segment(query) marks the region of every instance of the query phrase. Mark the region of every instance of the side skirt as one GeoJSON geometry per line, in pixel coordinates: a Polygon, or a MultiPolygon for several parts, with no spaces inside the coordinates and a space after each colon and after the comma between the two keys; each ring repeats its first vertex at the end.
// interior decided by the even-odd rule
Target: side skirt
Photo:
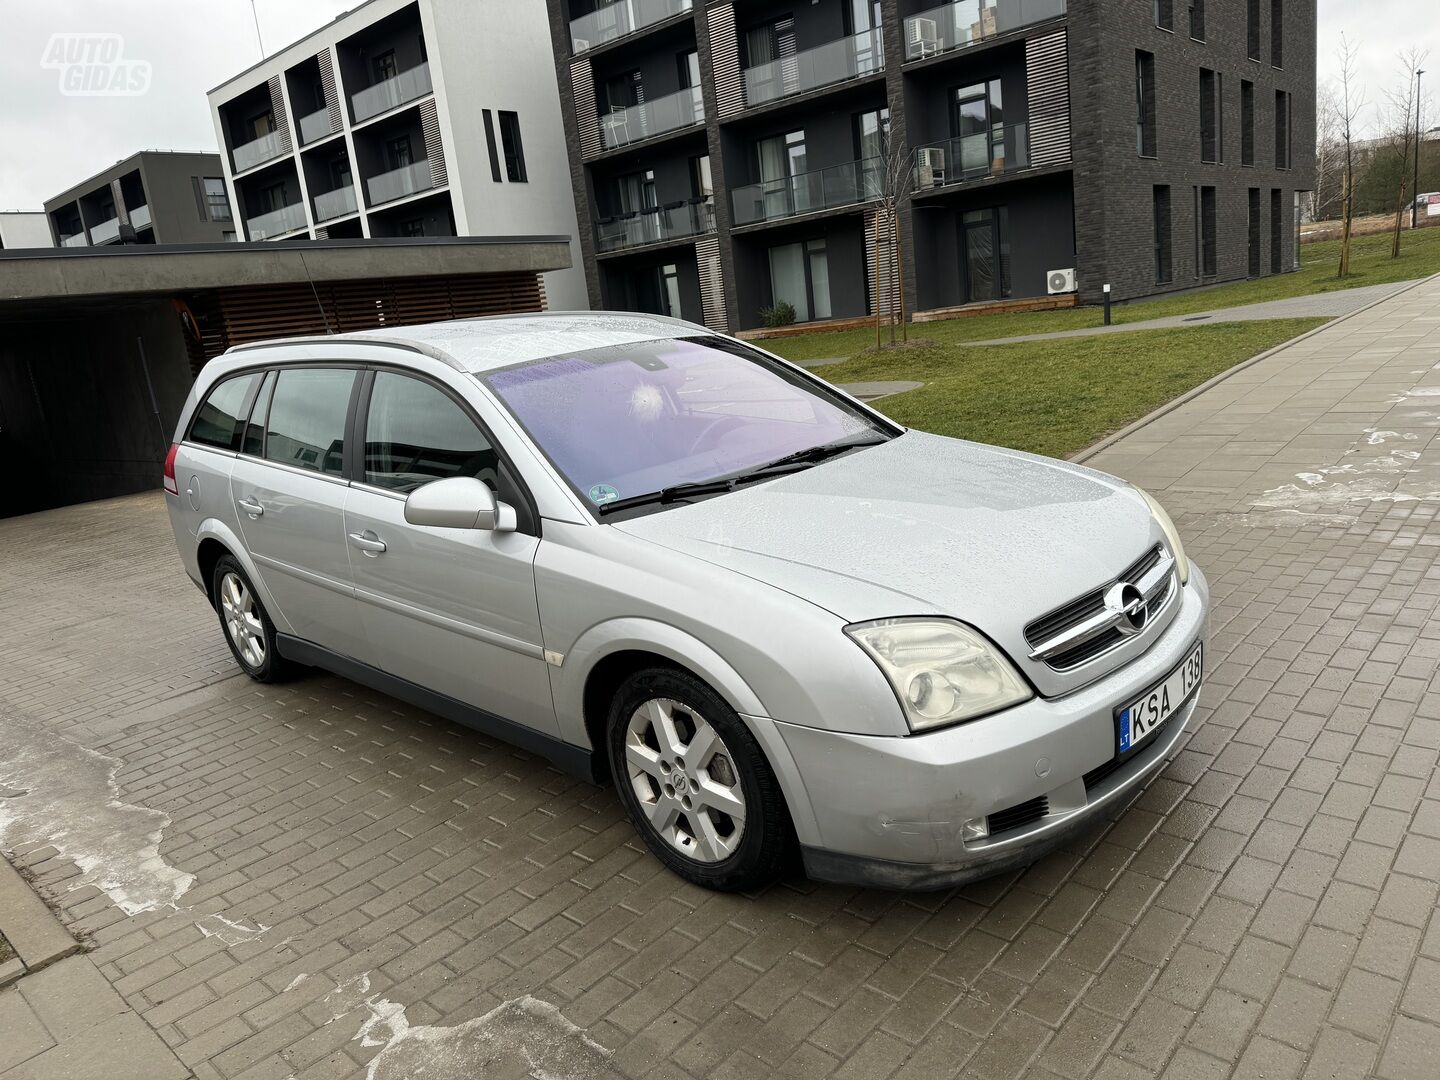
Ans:
{"type": "Polygon", "coordinates": [[[602,782],[594,752],[515,723],[333,651],[296,637],[277,633],[276,642],[282,656],[301,664],[320,668],[392,696],[432,713],[546,758],[563,772],[596,785],[602,782]]]}

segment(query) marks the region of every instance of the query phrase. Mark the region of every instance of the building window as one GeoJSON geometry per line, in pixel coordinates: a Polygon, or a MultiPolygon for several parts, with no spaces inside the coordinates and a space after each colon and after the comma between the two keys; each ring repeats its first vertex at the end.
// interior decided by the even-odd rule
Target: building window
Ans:
{"type": "Polygon", "coordinates": [[[1260,215],[1260,189],[1251,187],[1248,191],[1247,210],[1247,230],[1248,276],[1252,278],[1259,277],[1261,270],[1260,240],[1261,236],[1260,215]]]}
{"type": "Polygon", "coordinates": [[[233,220],[224,179],[207,177],[202,180],[205,205],[206,220],[218,222],[233,220]]]}
{"type": "Polygon", "coordinates": [[[403,221],[399,225],[399,235],[403,237],[422,237],[426,235],[423,218],[415,218],[403,221]]]}
{"type": "Polygon", "coordinates": [[[1283,0],[1271,0],[1271,65],[1276,68],[1283,68],[1283,0]]]}
{"type": "Polygon", "coordinates": [[[491,110],[483,109],[482,115],[492,179],[496,183],[502,182],[502,178],[496,142],[491,110]]]}
{"type": "Polygon", "coordinates": [[[1173,31],[1173,0],[1154,0],[1154,20],[1157,27],[1169,31],[1173,31]]]}
{"type": "Polygon", "coordinates": [[[788,303],[794,308],[796,322],[805,322],[832,317],[826,241],[821,238],[802,242],[776,246],[769,250],[772,304],[788,303]]]}
{"type": "Polygon", "coordinates": [[[1213,70],[1201,68],[1199,74],[1199,109],[1200,157],[1202,162],[1214,163],[1220,160],[1219,153],[1217,87],[1218,80],[1216,74],[1213,70]]]}
{"type": "Polygon", "coordinates": [[[1154,74],[1154,55],[1148,52],[1136,50],[1136,136],[1137,153],[1144,157],[1156,157],[1156,116],[1154,74]]]}
{"type": "Polygon", "coordinates": [[[710,158],[708,154],[695,156],[690,159],[690,170],[692,194],[695,198],[708,199],[713,198],[714,190],[711,169],[710,158]]]}
{"type": "Polygon", "coordinates": [[[1213,277],[1216,273],[1217,242],[1216,203],[1216,188],[1212,186],[1196,187],[1197,199],[1197,246],[1199,254],[1199,274],[1203,277],[1213,277]]]}
{"type": "Polygon", "coordinates": [[[374,82],[379,83],[395,77],[398,73],[394,50],[389,50],[374,57],[372,67],[374,82]]]}
{"type": "Polygon", "coordinates": [[[1205,0],[1191,0],[1189,7],[1189,36],[1193,39],[1199,41],[1206,41],[1205,20],[1205,0]]]}
{"type": "Polygon", "coordinates": [[[1275,91],[1275,168],[1288,170],[1291,166],[1290,123],[1290,93],[1283,91],[1275,91]]]}
{"type": "Polygon", "coordinates": [[[1241,86],[1241,120],[1242,128],[1241,165],[1246,166],[1254,166],[1254,83],[1242,79],[1241,86]]]}
{"type": "Polygon", "coordinates": [[[697,51],[691,50],[684,53],[677,54],[677,64],[680,88],[700,87],[701,83],[700,68],[697,51]]]}
{"type": "Polygon", "coordinates": [[[677,319],[683,318],[679,286],[677,264],[665,264],[657,268],[660,299],[666,309],[661,313],[677,319]]]}
{"type": "Polygon", "coordinates": [[[1156,185],[1153,189],[1153,221],[1155,272],[1155,279],[1157,284],[1169,283],[1172,278],[1172,259],[1171,250],[1172,236],[1170,190],[1169,185],[1156,185]]]}
{"type": "Polygon", "coordinates": [[[1271,248],[1270,273],[1277,274],[1282,272],[1283,264],[1284,231],[1283,208],[1283,193],[1281,189],[1272,189],[1270,203],[1271,220],[1270,237],[1271,248]]]}
{"type": "Polygon", "coordinates": [[[964,263],[963,269],[964,302],[978,302],[1003,299],[1011,293],[1008,224],[1008,210],[1004,206],[963,212],[960,225],[964,263]]]}
{"type": "Polygon", "coordinates": [[[521,133],[517,113],[508,111],[499,111],[498,116],[507,177],[510,182],[527,182],[527,175],[521,133]]]}
{"type": "Polygon", "coordinates": [[[1246,0],[1247,56],[1250,60],[1260,60],[1260,0],[1246,0]]]}
{"type": "Polygon", "coordinates": [[[413,163],[411,144],[408,134],[386,141],[386,152],[390,170],[395,170],[408,166],[413,163]]]}

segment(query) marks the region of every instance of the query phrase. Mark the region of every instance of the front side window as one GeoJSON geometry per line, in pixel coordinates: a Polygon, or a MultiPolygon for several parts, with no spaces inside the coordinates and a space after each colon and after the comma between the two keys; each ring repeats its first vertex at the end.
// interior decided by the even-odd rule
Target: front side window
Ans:
{"type": "Polygon", "coordinates": [[[455,400],[432,384],[406,375],[383,371],[375,374],[365,425],[364,452],[364,478],[368,484],[405,493],[431,481],[457,476],[478,477],[498,491],[497,456],[489,441],[455,400]]]}
{"type": "Polygon", "coordinates": [[[348,409],[355,372],[347,369],[298,368],[280,370],[269,409],[264,451],[266,460],[336,476],[343,475],[343,450],[348,409]]]}
{"type": "Polygon", "coordinates": [[[228,450],[236,448],[240,415],[257,375],[251,374],[224,380],[212,390],[197,412],[190,431],[190,440],[205,445],[228,450]]]}
{"type": "Polygon", "coordinates": [[[596,507],[618,500],[742,473],[797,452],[843,440],[888,437],[889,431],[854,407],[745,346],[715,338],[646,341],[563,354],[490,373],[481,380],[522,425],[559,473],[596,507]]]}

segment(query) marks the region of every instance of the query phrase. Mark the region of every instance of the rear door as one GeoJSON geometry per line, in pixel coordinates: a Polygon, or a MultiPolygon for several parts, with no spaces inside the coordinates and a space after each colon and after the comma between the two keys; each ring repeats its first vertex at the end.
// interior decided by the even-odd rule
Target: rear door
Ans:
{"type": "Polygon", "coordinates": [[[358,605],[368,638],[369,662],[387,672],[484,711],[554,736],[558,731],[542,643],[533,564],[539,542],[526,499],[488,433],[453,391],[418,375],[382,369],[371,374],[357,424],[363,452],[345,510],[345,529],[358,605]],[[489,484],[502,500],[518,507],[522,529],[509,533],[413,526],[404,519],[405,497],[424,483],[451,476],[474,476],[489,484]]]}
{"type": "Polygon", "coordinates": [[[356,610],[344,529],[344,508],[348,487],[346,476],[346,433],[358,376],[357,367],[318,365],[280,368],[272,384],[266,384],[253,412],[251,425],[231,476],[231,492],[246,545],[280,613],[297,636],[346,656],[359,658],[366,644],[356,610]]]}

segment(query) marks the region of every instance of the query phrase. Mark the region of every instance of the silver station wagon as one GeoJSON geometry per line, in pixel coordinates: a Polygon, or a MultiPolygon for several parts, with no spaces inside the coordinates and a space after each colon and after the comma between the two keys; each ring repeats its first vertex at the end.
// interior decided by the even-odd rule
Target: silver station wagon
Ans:
{"type": "Polygon", "coordinates": [[[609,779],[650,850],[680,876],[715,889],[754,889],[795,865],[817,879],[895,887],[940,888],[1027,862],[1115,808],[1163,764],[1193,713],[1203,672],[1208,587],[1160,505],[1128,483],[1073,464],[905,429],[796,366],[696,325],[638,314],[560,313],[466,321],[237,347],[203,368],[165,463],[166,498],[183,565],[213,605],[239,667],[261,682],[319,666],[520,746],[596,783],[609,779]]]}

